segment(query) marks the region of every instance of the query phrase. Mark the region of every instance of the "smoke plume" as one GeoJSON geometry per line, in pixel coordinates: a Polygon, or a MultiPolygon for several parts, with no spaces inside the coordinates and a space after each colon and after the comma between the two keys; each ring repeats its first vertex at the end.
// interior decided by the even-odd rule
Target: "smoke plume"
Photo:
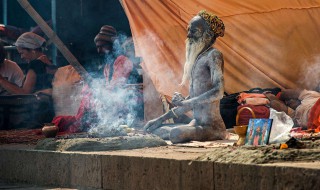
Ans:
{"type": "Polygon", "coordinates": [[[320,88],[320,57],[316,57],[311,60],[311,62],[313,62],[313,64],[308,63],[306,64],[309,66],[303,67],[304,69],[301,73],[300,79],[302,79],[298,82],[307,89],[310,90],[316,90],[316,88],[320,88]]]}

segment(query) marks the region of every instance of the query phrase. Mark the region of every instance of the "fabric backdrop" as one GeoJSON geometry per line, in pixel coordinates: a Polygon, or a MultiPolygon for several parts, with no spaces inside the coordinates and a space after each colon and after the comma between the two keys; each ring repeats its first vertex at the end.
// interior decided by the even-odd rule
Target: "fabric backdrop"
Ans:
{"type": "Polygon", "coordinates": [[[225,36],[216,41],[215,47],[223,53],[225,62],[224,74],[225,78],[225,92],[232,93],[247,90],[254,87],[269,88],[277,87],[284,88],[294,88],[298,87],[313,88],[319,80],[320,74],[320,0],[229,0],[120,0],[128,17],[136,49],[137,56],[141,56],[144,61],[143,68],[150,76],[158,92],[170,96],[176,91],[187,93],[187,87],[178,86],[181,80],[185,56],[185,48],[186,30],[189,20],[200,11],[204,9],[217,15],[225,22],[225,36]]]}

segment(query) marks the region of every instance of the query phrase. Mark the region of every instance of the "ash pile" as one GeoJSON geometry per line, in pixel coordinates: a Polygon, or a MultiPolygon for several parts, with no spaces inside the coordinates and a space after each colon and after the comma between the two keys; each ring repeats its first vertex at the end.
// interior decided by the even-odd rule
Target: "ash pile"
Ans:
{"type": "Polygon", "coordinates": [[[136,90],[132,89],[131,90],[122,88],[113,89],[112,91],[104,86],[101,81],[94,81],[91,85],[91,96],[89,96],[88,105],[88,109],[81,120],[80,132],[74,133],[67,135],[59,136],[55,138],[48,138],[38,142],[36,149],[41,150],[64,151],[101,151],[134,149],[148,147],[163,146],[168,145],[164,140],[157,136],[149,134],[144,134],[142,130],[143,122],[136,117],[138,113],[136,103],[138,98],[137,95],[136,90]]]}
{"type": "Polygon", "coordinates": [[[166,146],[167,144],[164,140],[159,137],[155,135],[149,134],[144,134],[141,132],[133,129],[126,126],[121,126],[120,129],[112,131],[109,133],[100,134],[98,133],[77,133],[64,136],[59,136],[56,138],[47,138],[38,142],[35,148],[37,150],[63,151],[80,151],[89,152],[102,151],[125,150],[136,149],[140,148],[151,147],[166,146]]]}

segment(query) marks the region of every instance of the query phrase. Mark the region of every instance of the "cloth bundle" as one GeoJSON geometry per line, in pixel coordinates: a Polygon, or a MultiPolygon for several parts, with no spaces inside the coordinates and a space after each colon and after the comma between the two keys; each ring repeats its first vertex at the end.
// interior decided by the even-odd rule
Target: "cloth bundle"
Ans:
{"type": "Polygon", "coordinates": [[[245,93],[243,92],[239,94],[237,98],[240,105],[248,104],[253,105],[266,105],[270,103],[270,102],[264,94],[254,93],[245,93]]]}
{"type": "MultiPolygon", "coordinates": [[[[270,115],[270,111],[268,107],[261,105],[252,105],[248,104],[246,105],[242,105],[238,106],[237,110],[239,111],[242,107],[248,107],[252,109],[257,119],[258,118],[269,118],[270,115]]],[[[253,117],[250,111],[245,109],[246,110],[241,111],[241,113],[239,113],[239,117],[238,121],[239,125],[247,125],[249,124],[249,120],[253,117]]]]}
{"type": "MultiPolygon", "coordinates": [[[[258,93],[248,93],[242,92],[237,96],[237,100],[240,105],[238,106],[237,111],[238,111],[243,107],[248,107],[252,109],[257,119],[258,118],[269,118],[270,114],[270,110],[269,109],[266,105],[270,104],[270,102],[266,96],[266,95],[258,93]]],[[[248,110],[243,110],[240,114],[239,112],[239,117],[238,121],[239,125],[248,125],[249,121],[253,117],[250,111],[248,110]]]]}
{"type": "Polygon", "coordinates": [[[311,109],[309,114],[308,123],[308,129],[315,129],[315,132],[320,132],[320,97],[317,102],[315,104],[311,109]]]}

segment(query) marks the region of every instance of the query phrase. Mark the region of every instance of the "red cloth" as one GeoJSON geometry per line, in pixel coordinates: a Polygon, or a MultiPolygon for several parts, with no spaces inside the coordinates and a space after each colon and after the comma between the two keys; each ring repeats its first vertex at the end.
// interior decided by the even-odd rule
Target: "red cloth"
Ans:
{"type": "Polygon", "coordinates": [[[54,123],[59,128],[59,132],[76,132],[77,130],[80,126],[79,126],[75,116],[57,116],[53,118],[52,123],[54,123]]]}
{"type": "Polygon", "coordinates": [[[107,64],[104,69],[104,75],[106,79],[108,87],[109,85],[113,86],[118,85],[122,85],[126,83],[131,72],[133,68],[133,63],[126,57],[122,55],[121,55],[117,57],[118,58],[114,61],[113,68],[113,72],[111,80],[109,82],[110,64],[107,64]]]}
{"type": "Polygon", "coordinates": [[[278,92],[280,93],[277,93],[276,97],[279,99],[280,99],[282,92],[278,92]]]}
{"type": "Polygon", "coordinates": [[[237,100],[239,104],[242,104],[245,100],[247,98],[265,98],[267,97],[263,94],[255,93],[245,93],[244,92],[240,93],[237,97],[237,100]]]}
{"type": "Polygon", "coordinates": [[[68,132],[72,133],[84,131],[83,130],[90,127],[91,120],[89,119],[95,119],[96,115],[95,114],[89,115],[93,118],[88,118],[88,120],[83,120],[86,114],[91,113],[92,113],[92,111],[91,107],[95,107],[92,101],[91,102],[92,94],[88,86],[86,85],[81,92],[83,97],[81,101],[80,106],[76,115],[74,116],[57,116],[53,118],[52,123],[59,127],[59,132],[68,132]]]}
{"type": "Polygon", "coordinates": [[[248,109],[243,109],[239,114],[239,110],[244,107],[248,107],[251,108],[255,115],[255,118],[269,118],[270,114],[270,110],[268,107],[264,106],[258,106],[252,105],[246,104],[248,105],[242,105],[238,106],[237,111],[238,109],[238,118],[237,125],[248,125],[249,121],[249,119],[254,118],[251,113],[248,109]]]}
{"type": "MultiPolygon", "coordinates": [[[[83,97],[80,104],[79,110],[75,116],[57,116],[53,118],[52,123],[59,127],[59,132],[68,132],[72,133],[79,132],[83,131],[89,128],[92,123],[97,119],[97,115],[91,108],[96,107],[92,99],[92,93],[89,87],[85,86],[81,92],[83,97]]],[[[132,62],[126,57],[121,54],[114,62],[113,69],[114,69],[111,81],[109,81],[109,77],[110,65],[106,65],[104,70],[104,74],[106,78],[108,88],[109,86],[111,91],[116,85],[122,85],[126,83],[129,76],[132,70],[133,66],[132,62]]]]}
{"type": "Polygon", "coordinates": [[[316,129],[316,132],[320,132],[320,97],[315,104],[311,109],[309,114],[308,123],[308,129],[316,129]]]}

